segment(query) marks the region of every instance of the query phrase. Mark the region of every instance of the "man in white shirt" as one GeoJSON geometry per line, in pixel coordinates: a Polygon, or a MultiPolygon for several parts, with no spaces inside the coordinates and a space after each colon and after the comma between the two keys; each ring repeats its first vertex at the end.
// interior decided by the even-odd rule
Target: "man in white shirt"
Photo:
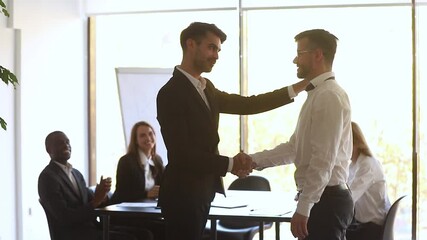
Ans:
{"type": "Polygon", "coordinates": [[[291,220],[291,231],[294,237],[307,240],[345,239],[346,230],[352,220],[353,214],[353,203],[350,191],[347,187],[348,167],[352,151],[351,114],[350,102],[346,93],[336,82],[332,67],[338,39],[333,34],[321,29],[314,29],[299,33],[295,38],[297,45],[297,55],[293,61],[297,66],[297,76],[310,84],[307,87],[308,96],[301,110],[295,131],[288,142],[280,144],[273,149],[251,154],[257,169],[292,163],[296,166],[295,177],[298,193],[296,200],[298,201],[297,208],[291,220]]]}
{"type": "Polygon", "coordinates": [[[390,203],[387,191],[385,175],[381,164],[373,155],[359,126],[354,122],[352,122],[353,144],[353,153],[351,159],[349,180],[348,178],[348,184],[352,192],[353,199],[355,206],[355,221],[349,228],[347,232],[347,240],[381,239],[382,234],[382,230],[387,213],[390,207],[390,203]]]}

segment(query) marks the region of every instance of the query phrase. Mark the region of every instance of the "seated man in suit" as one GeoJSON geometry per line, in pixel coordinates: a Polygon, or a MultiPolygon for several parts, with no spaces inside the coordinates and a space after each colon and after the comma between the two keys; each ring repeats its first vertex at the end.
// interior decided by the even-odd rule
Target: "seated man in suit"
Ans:
{"type": "MultiPolygon", "coordinates": [[[[91,240],[102,239],[102,232],[97,228],[95,208],[105,205],[108,201],[107,195],[111,187],[111,178],[101,179],[100,183],[97,185],[94,194],[89,190],[81,173],[68,162],[71,156],[71,146],[68,138],[62,131],[54,131],[46,137],[45,144],[46,150],[51,158],[50,162],[41,173],[38,180],[38,190],[40,201],[50,219],[51,239],[62,240],[91,240]]],[[[130,235],[124,235],[119,238],[124,239],[126,238],[120,238],[130,235]]]]}

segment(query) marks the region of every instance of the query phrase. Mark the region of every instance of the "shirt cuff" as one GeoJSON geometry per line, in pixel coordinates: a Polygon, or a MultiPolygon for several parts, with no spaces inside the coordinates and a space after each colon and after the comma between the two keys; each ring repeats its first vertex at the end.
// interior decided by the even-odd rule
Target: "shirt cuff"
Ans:
{"type": "Polygon", "coordinates": [[[260,171],[264,169],[266,167],[260,167],[260,165],[257,158],[256,157],[256,153],[254,154],[248,154],[252,159],[252,160],[257,166],[257,167],[253,169],[260,171]]]}
{"type": "Polygon", "coordinates": [[[309,202],[307,202],[303,200],[302,201],[301,198],[298,200],[296,212],[304,216],[309,217],[311,209],[312,208],[314,204],[309,202]]]}
{"type": "Polygon", "coordinates": [[[231,172],[232,171],[234,163],[234,159],[230,157],[229,156],[228,170],[226,171],[231,172]]]}
{"type": "Polygon", "coordinates": [[[287,87],[288,91],[289,97],[292,99],[296,97],[297,95],[294,90],[292,85],[290,85],[289,87],[288,85],[288,89],[287,87]]]}

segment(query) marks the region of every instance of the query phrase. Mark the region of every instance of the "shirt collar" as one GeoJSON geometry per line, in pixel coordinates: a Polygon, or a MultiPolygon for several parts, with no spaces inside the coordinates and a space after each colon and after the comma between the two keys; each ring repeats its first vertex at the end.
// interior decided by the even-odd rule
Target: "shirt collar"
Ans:
{"type": "Polygon", "coordinates": [[[140,150],[138,150],[141,163],[145,166],[148,161],[148,164],[154,166],[154,162],[153,162],[151,157],[146,155],[143,151],[139,149],[140,150]]]}
{"type": "Polygon", "coordinates": [[[71,164],[67,162],[66,165],[60,163],[56,161],[52,161],[56,164],[66,173],[69,174],[71,173],[72,169],[73,168],[71,164]]]}
{"type": "Polygon", "coordinates": [[[206,87],[206,79],[200,76],[200,79],[197,79],[195,78],[191,75],[182,69],[181,70],[180,66],[175,67],[180,71],[188,78],[195,88],[200,89],[203,91],[206,87]]]}
{"type": "Polygon", "coordinates": [[[334,72],[326,72],[322,74],[321,74],[310,81],[311,85],[312,83],[314,87],[316,87],[323,84],[328,78],[335,77],[335,76],[334,72]]]}

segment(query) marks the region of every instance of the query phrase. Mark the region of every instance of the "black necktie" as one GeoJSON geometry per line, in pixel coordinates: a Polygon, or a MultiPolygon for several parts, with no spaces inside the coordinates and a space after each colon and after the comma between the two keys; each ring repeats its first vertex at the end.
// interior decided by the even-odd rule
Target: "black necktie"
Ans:
{"type": "Polygon", "coordinates": [[[306,92],[307,90],[307,92],[312,90],[316,87],[311,83],[309,83],[305,89],[306,92]]]}

